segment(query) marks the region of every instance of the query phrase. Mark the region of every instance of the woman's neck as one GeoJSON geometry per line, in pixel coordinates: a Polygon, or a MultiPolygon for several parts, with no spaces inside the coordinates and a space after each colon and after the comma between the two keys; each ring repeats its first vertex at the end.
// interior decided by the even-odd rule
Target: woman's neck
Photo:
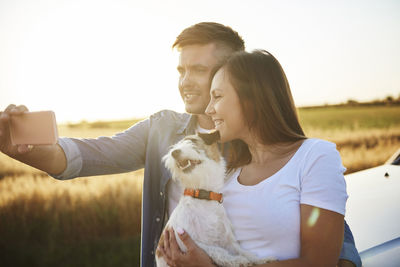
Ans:
{"type": "Polygon", "coordinates": [[[241,184],[246,185],[255,185],[264,180],[270,177],[276,173],[286,165],[296,152],[301,145],[304,140],[298,140],[300,141],[289,142],[270,145],[265,145],[258,143],[253,142],[248,144],[249,148],[252,158],[251,162],[247,165],[243,166],[240,174],[238,180],[241,184]]]}
{"type": "Polygon", "coordinates": [[[252,139],[251,141],[247,142],[252,158],[251,164],[258,165],[263,165],[274,160],[284,158],[295,153],[302,143],[303,140],[289,142],[285,142],[267,145],[261,143],[255,140],[257,139],[252,139]]]}

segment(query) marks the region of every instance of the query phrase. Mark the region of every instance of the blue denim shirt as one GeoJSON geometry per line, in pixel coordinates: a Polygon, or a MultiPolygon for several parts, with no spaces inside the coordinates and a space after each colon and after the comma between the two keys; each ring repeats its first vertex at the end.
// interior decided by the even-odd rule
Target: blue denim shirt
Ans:
{"type": "MultiPolygon", "coordinates": [[[[163,110],[136,124],[125,131],[112,137],[101,137],[92,139],[59,138],[59,144],[63,149],[67,158],[67,168],[63,173],[55,178],[63,180],[77,177],[110,174],[126,172],[144,168],[143,194],[142,201],[142,211],[141,262],[142,267],[155,266],[154,254],[164,223],[164,216],[166,209],[166,185],[170,178],[170,174],[163,164],[161,159],[167,152],[170,146],[176,143],[186,135],[194,134],[197,124],[196,117],[188,114],[177,113],[172,111],[163,110]]],[[[353,237],[349,227],[345,223],[345,236],[341,254],[341,258],[350,260],[360,267],[361,263],[358,253],[355,247],[353,237]]]]}

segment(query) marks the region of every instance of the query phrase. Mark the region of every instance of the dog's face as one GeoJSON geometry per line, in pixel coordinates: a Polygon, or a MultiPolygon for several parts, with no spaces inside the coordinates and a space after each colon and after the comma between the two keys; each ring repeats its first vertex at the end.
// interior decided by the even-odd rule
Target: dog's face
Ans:
{"type": "Polygon", "coordinates": [[[163,159],[167,168],[171,171],[173,180],[178,180],[183,186],[193,186],[197,187],[206,182],[205,179],[215,173],[220,172],[215,168],[225,170],[225,164],[218,149],[217,140],[219,140],[219,132],[215,132],[208,134],[199,134],[187,136],[178,143],[174,145],[163,159]]]}

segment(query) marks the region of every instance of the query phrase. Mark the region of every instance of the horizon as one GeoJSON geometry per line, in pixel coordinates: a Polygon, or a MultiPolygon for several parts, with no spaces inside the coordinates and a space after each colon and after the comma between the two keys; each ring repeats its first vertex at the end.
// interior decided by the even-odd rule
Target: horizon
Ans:
{"type": "Polygon", "coordinates": [[[375,1],[346,1],[308,0],[300,2],[294,0],[284,1],[265,1],[255,0],[246,4],[237,0],[216,2],[209,0],[201,2],[173,0],[167,3],[159,0],[146,1],[44,0],[25,0],[13,1],[0,1],[0,111],[12,103],[19,105],[24,104],[32,111],[53,110],[60,122],[108,120],[117,120],[135,117],[143,118],[163,109],[170,109],[180,112],[185,112],[177,87],[178,75],[176,68],[178,52],[172,50],[171,46],[177,35],[185,28],[201,21],[214,21],[230,26],[244,38],[247,52],[257,48],[267,49],[279,60],[288,78],[295,104],[299,107],[342,103],[351,99],[361,102],[400,96],[400,36],[398,32],[400,25],[400,2],[395,0],[375,1]]]}
{"type": "MultiPolygon", "coordinates": [[[[384,108],[391,107],[398,107],[400,104],[400,94],[397,98],[393,98],[395,103],[390,103],[392,104],[387,105],[386,100],[387,97],[380,99],[376,99],[368,101],[359,102],[359,101],[353,99],[349,99],[348,101],[340,103],[326,104],[317,105],[311,106],[296,106],[296,109],[300,110],[302,109],[306,110],[310,109],[331,108],[351,107],[352,108],[365,108],[365,107],[369,108],[384,107],[384,108]],[[355,103],[348,103],[351,101],[355,101],[355,103]],[[378,104],[374,103],[378,101],[378,104]]],[[[100,119],[88,120],[84,119],[75,121],[63,121],[59,122],[57,119],[57,124],[64,125],[78,125],[84,123],[90,124],[95,123],[108,123],[130,121],[139,121],[148,118],[151,114],[149,116],[139,117],[129,117],[112,119],[106,120],[108,119],[100,119]]],[[[100,126],[101,129],[104,126],[100,126]]]]}

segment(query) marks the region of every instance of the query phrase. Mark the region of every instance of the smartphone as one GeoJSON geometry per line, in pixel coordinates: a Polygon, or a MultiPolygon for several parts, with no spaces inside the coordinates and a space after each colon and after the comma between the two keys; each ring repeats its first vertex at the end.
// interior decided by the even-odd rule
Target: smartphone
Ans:
{"type": "Polygon", "coordinates": [[[15,145],[19,145],[23,144],[30,145],[47,145],[56,144],[58,139],[58,133],[56,121],[54,112],[50,111],[42,111],[38,112],[28,112],[18,115],[10,115],[10,129],[11,143],[15,145]]]}

